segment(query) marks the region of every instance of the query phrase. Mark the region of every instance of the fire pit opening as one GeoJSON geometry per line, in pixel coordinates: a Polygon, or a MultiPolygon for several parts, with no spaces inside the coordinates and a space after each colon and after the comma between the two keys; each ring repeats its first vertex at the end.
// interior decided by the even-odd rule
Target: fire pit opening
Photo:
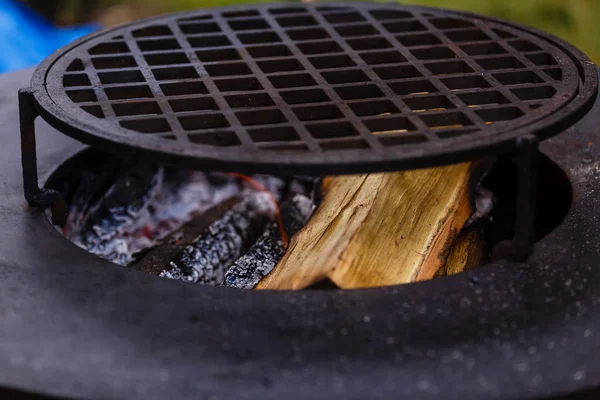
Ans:
{"type": "MultiPolygon", "coordinates": [[[[150,163],[123,159],[90,147],[69,159],[50,176],[45,187],[57,190],[64,196],[68,209],[67,225],[58,228],[65,237],[84,249],[116,264],[164,277],[194,283],[249,289],[255,288],[278,264],[286,252],[290,239],[301,230],[314,213],[324,195],[327,179],[301,177],[279,178],[268,176],[246,177],[242,175],[171,169],[150,163]]],[[[470,246],[480,246],[480,256],[460,270],[447,266],[436,272],[438,278],[487,263],[494,245],[515,235],[517,167],[510,159],[500,159],[470,193],[476,205],[474,213],[463,229],[470,246]]],[[[536,228],[536,241],[555,230],[570,210],[572,193],[568,176],[550,159],[542,154],[539,160],[539,171],[536,228]]],[[[330,289],[338,287],[328,279],[323,279],[303,289],[330,289]]]]}
{"type": "Polygon", "coordinates": [[[25,197],[33,207],[52,209],[52,219],[68,239],[90,252],[119,265],[186,282],[248,289],[295,290],[336,287],[348,289],[397,285],[452,275],[502,258],[522,262],[531,254],[532,244],[558,226],[570,208],[572,194],[567,177],[549,159],[538,156],[540,142],[562,132],[591,108],[597,92],[596,69],[583,53],[553,37],[505,21],[453,11],[385,4],[351,3],[333,6],[310,4],[246,6],[241,14],[239,9],[201,10],[138,22],[102,32],[58,52],[35,72],[31,87],[19,92],[25,197]],[[63,133],[114,155],[89,150],[73,159],[51,178],[47,192],[38,188],[34,118],[39,115],[63,133]],[[208,164],[211,169],[245,174],[203,173],[208,164]],[[517,161],[493,158],[510,153],[517,161]],[[68,212],[66,223],[62,197],[66,200],[68,212]]]}

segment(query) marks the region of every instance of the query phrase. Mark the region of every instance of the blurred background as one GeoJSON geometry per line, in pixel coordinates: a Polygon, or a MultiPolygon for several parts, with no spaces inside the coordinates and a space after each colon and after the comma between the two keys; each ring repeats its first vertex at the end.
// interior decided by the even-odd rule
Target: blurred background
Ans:
{"type": "MultiPolygon", "coordinates": [[[[255,2],[265,2],[266,0],[89,0],[0,0],[0,49],[3,53],[4,61],[0,61],[0,72],[21,68],[38,63],[53,50],[73,40],[77,37],[104,26],[110,26],[157,14],[205,7],[222,6],[255,2]]],[[[471,11],[503,18],[539,28],[556,35],[574,44],[583,50],[596,62],[600,61],[600,0],[405,0],[400,3],[443,7],[471,11]]]]}

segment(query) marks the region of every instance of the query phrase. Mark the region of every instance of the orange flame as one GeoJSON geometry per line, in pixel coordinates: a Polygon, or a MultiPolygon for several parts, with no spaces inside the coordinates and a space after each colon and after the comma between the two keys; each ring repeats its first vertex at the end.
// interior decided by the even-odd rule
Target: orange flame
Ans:
{"type": "Polygon", "coordinates": [[[248,176],[236,173],[230,173],[229,175],[233,177],[237,178],[247,183],[251,187],[255,190],[262,192],[267,193],[275,205],[276,209],[276,220],[284,249],[285,251],[289,246],[289,237],[286,231],[282,220],[280,207],[278,202],[273,193],[264,186],[257,181],[248,176]]]}

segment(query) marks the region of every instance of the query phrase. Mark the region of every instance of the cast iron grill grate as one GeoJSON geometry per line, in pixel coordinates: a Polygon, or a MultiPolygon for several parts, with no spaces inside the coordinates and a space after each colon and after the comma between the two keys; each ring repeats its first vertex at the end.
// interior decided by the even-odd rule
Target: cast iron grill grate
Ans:
{"type": "Polygon", "coordinates": [[[595,70],[577,50],[541,33],[485,17],[426,8],[354,3],[332,6],[316,4],[248,6],[236,9],[222,9],[167,16],[122,27],[78,42],[41,66],[32,84],[43,115],[62,121],[61,129],[83,141],[114,150],[134,150],[167,163],[225,170],[242,168],[244,172],[297,173],[317,174],[390,170],[448,163],[505,151],[515,146],[519,137],[533,133],[543,137],[556,133],[579,118],[578,113],[593,99],[595,70]]]}

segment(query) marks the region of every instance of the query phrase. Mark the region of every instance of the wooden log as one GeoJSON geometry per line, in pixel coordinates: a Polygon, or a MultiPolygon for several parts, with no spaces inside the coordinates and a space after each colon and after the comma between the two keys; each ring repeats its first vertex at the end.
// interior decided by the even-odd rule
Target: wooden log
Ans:
{"type": "Polygon", "coordinates": [[[447,276],[454,275],[477,267],[488,261],[488,255],[483,233],[479,227],[475,225],[465,229],[460,233],[453,245],[449,254],[445,266],[439,272],[437,276],[447,276]]]}
{"type": "Polygon", "coordinates": [[[258,285],[257,289],[300,290],[327,278],[343,289],[392,285],[433,278],[446,264],[446,260],[455,239],[474,211],[471,195],[473,187],[479,176],[479,163],[465,163],[441,168],[414,170],[396,173],[370,174],[356,176],[336,177],[327,183],[328,191],[318,209],[308,223],[291,241],[290,248],[273,272],[258,285]]]}

